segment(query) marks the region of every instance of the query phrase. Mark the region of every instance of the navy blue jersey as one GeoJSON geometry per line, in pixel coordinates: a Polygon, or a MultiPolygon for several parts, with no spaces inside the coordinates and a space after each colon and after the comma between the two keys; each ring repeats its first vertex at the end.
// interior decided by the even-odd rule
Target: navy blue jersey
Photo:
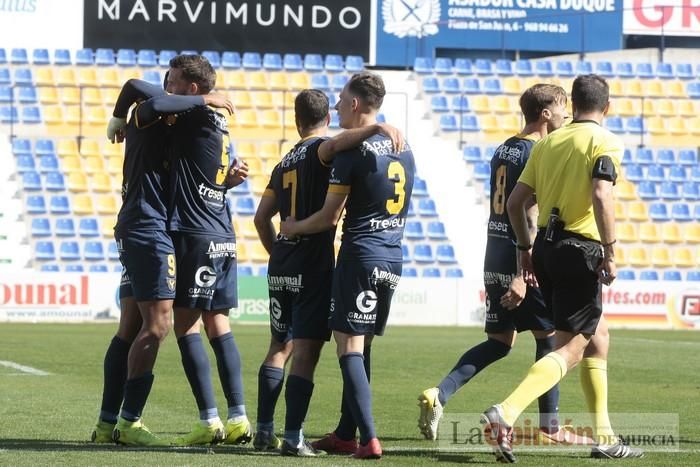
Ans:
{"type": "MultiPolygon", "coordinates": [[[[165,144],[166,128],[162,122],[156,121],[144,128],[139,128],[137,114],[134,110],[126,127],[125,154],[123,167],[122,204],[118,216],[115,231],[138,230],[165,230],[167,218],[167,196],[168,182],[167,153],[165,144]]],[[[161,88],[139,80],[129,80],[122,89],[114,110],[114,117],[125,117],[131,104],[136,101],[166,94],[161,88]]]]}
{"type": "MultiPolygon", "coordinates": [[[[301,221],[322,208],[327,193],[330,168],[324,165],[318,155],[318,149],[324,138],[310,137],[300,141],[289,151],[275,167],[264,195],[274,194],[281,219],[285,219],[290,216],[301,221]]],[[[280,236],[274,245],[271,253],[269,267],[277,273],[320,271],[332,271],[334,264],[334,243],[335,229],[304,236],[292,241],[280,236]]]]}
{"type": "Polygon", "coordinates": [[[339,258],[355,258],[363,260],[381,260],[389,262],[402,262],[401,242],[414,181],[415,165],[413,154],[407,143],[402,153],[393,153],[391,139],[382,135],[374,135],[366,140],[357,148],[338,154],[333,162],[328,189],[329,193],[349,194],[343,224],[343,235],[339,258]]]}

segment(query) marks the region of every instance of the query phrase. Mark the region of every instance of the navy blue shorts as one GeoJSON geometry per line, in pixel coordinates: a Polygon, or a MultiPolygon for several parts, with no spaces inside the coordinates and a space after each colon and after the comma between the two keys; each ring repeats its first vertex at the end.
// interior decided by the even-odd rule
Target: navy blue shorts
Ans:
{"type": "Polygon", "coordinates": [[[204,311],[225,310],[238,307],[237,292],[237,275],[236,242],[234,237],[220,237],[201,234],[195,234],[179,232],[172,232],[173,243],[175,247],[178,269],[177,291],[174,306],[193,309],[200,309],[204,311]]]}
{"type": "Polygon", "coordinates": [[[395,289],[399,282],[402,270],[402,264],[383,261],[365,261],[340,259],[333,274],[332,296],[330,312],[330,328],[351,335],[383,335],[389,315],[392,297],[395,289]]]}
{"type": "Polygon", "coordinates": [[[295,275],[278,272],[273,270],[268,272],[269,305],[270,313],[270,325],[271,333],[275,340],[281,343],[293,339],[311,339],[329,341],[331,333],[328,324],[331,296],[332,271],[300,274],[295,275]]]}
{"type": "Polygon", "coordinates": [[[174,247],[171,238],[166,232],[155,230],[144,231],[134,230],[136,231],[115,232],[115,239],[118,247],[119,255],[123,268],[120,286],[120,298],[134,297],[137,302],[145,301],[174,299],[176,294],[176,260],[174,247]]]}

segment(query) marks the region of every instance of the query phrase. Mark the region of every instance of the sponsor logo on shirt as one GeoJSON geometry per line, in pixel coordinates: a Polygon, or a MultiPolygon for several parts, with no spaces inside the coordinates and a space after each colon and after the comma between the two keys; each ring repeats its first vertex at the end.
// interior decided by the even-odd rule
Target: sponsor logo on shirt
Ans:
{"type": "Polygon", "coordinates": [[[495,152],[495,154],[499,159],[507,161],[514,164],[519,164],[522,159],[522,149],[518,147],[514,147],[502,145],[499,146],[495,152]]]}
{"type": "Polygon", "coordinates": [[[387,284],[391,289],[395,289],[400,281],[401,277],[400,275],[393,273],[389,271],[381,270],[379,268],[375,267],[372,273],[371,277],[373,281],[377,284],[387,284]]]}
{"type": "Polygon", "coordinates": [[[303,278],[302,274],[299,274],[295,276],[276,276],[268,275],[268,287],[270,291],[285,291],[297,293],[303,288],[303,283],[302,285],[303,278]]]}
{"type": "Polygon", "coordinates": [[[206,201],[216,201],[223,202],[224,198],[224,191],[213,189],[208,187],[201,183],[198,188],[198,191],[201,197],[206,201]]]}
{"type": "Polygon", "coordinates": [[[387,139],[376,141],[364,141],[361,146],[360,150],[363,156],[367,156],[368,152],[378,156],[386,156],[394,154],[393,146],[391,140],[387,139]]]}
{"type": "Polygon", "coordinates": [[[387,230],[403,229],[405,225],[406,219],[404,218],[395,217],[389,219],[377,218],[373,218],[369,220],[370,226],[370,231],[387,230]]]}
{"type": "Polygon", "coordinates": [[[232,258],[236,258],[236,242],[218,242],[210,241],[206,255],[211,259],[225,257],[232,258]]]}
{"type": "Polygon", "coordinates": [[[516,274],[507,274],[495,272],[484,271],[484,279],[485,285],[500,285],[501,287],[508,288],[516,274]]]}

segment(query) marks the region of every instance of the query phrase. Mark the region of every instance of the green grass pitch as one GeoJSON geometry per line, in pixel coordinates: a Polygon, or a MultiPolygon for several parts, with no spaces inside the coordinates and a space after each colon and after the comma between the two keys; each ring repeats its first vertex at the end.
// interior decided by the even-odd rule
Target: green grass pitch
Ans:
{"type": "MultiPolygon", "coordinates": [[[[289,465],[291,461],[269,454],[258,454],[248,447],[229,447],[146,450],[91,444],[87,441],[97,416],[101,394],[102,360],[116,324],[1,324],[0,329],[0,359],[51,373],[47,376],[30,375],[6,366],[0,366],[0,465],[237,465],[289,465]]],[[[416,424],[418,412],[415,400],[420,391],[438,383],[465,349],[484,338],[479,329],[389,327],[387,335],[374,341],[372,386],[376,429],[386,451],[380,465],[449,465],[494,463],[494,457],[488,452],[449,453],[436,451],[436,444],[420,439],[416,424]]],[[[652,452],[642,459],[621,462],[633,465],[700,465],[700,380],[698,376],[700,334],[689,332],[613,330],[609,366],[610,412],[652,412],[677,413],[680,417],[680,451],[671,453],[652,452]]],[[[182,369],[173,335],[164,342],[154,373],[157,377],[143,419],[154,432],[169,438],[186,431],[197,418],[197,410],[182,369]]],[[[445,412],[476,413],[503,399],[522,377],[535,355],[532,336],[524,334],[509,357],[482,372],[451,400],[445,412]]],[[[313,440],[336,427],[341,387],[339,370],[332,343],[325,349],[316,377],[316,386],[305,427],[305,435],[313,440]]],[[[237,326],[234,330],[243,359],[247,407],[251,421],[255,422],[258,368],[270,338],[267,328],[260,326],[237,326]]],[[[597,465],[603,462],[586,458],[584,453],[522,452],[518,458],[520,465],[597,465]]],[[[562,382],[560,407],[563,412],[585,412],[585,407],[576,370],[562,382]]],[[[359,462],[334,455],[322,459],[302,461],[309,465],[350,465],[359,462]]],[[[284,400],[281,396],[276,418],[277,432],[283,428],[284,400]]],[[[221,414],[225,414],[225,403],[211,358],[221,414]]]]}

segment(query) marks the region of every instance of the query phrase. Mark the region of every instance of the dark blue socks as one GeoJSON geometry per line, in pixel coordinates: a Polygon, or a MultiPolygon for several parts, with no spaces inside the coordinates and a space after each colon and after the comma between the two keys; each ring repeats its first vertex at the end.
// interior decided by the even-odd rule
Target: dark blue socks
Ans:
{"type": "Polygon", "coordinates": [[[285,423],[285,439],[293,446],[299,446],[303,440],[302,430],[302,426],[307,413],[314,386],[313,382],[301,377],[294,375],[289,375],[287,379],[285,391],[286,412],[285,423]]]}
{"type": "MultiPolygon", "coordinates": [[[[345,398],[345,386],[343,389],[341,404],[341,416],[338,424],[335,430],[335,434],[342,440],[351,440],[356,438],[357,425],[353,418],[352,412],[345,398]]],[[[364,348],[363,355],[364,359],[363,363],[367,377],[367,381],[371,382],[371,346],[369,346],[364,348]]]]}
{"type": "Polygon", "coordinates": [[[284,378],[284,368],[279,368],[265,365],[261,365],[258,375],[258,393],[257,416],[257,431],[261,431],[272,432],[274,428],[274,415],[276,404],[282,389],[284,378]]]}
{"type": "Polygon", "coordinates": [[[105,355],[103,369],[104,367],[104,382],[100,416],[100,420],[110,423],[116,423],[117,419],[124,396],[124,385],[127,379],[128,361],[128,355],[131,343],[126,341],[115,335],[110,344],[105,355]]]}
{"type": "MultiPolygon", "coordinates": [[[[548,391],[538,398],[538,402],[540,418],[540,428],[550,433],[555,433],[559,430],[558,420],[559,386],[557,384],[548,391]]],[[[535,340],[536,344],[536,361],[543,357],[554,350],[555,339],[554,336],[544,338],[535,340]]]]}
{"type": "Polygon", "coordinates": [[[230,332],[210,340],[210,344],[215,354],[219,376],[228,405],[228,419],[246,416],[242,376],[241,357],[235,342],[233,334],[230,332]]]}
{"type": "Polygon", "coordinates": [[[444,406],[452,395],[483,369],[492,363],[506,356],[510,350],[510,346],[494,339],[487,339],[487,340],[473,347],[463,354],[459,361],[451,371],[438,386],[439,390],[439,401],[444,406]]]}
{"type": "Polygon", "coordinates": [[[360,443],[365,446],[370,440],[376,436],[372,414],[371,393],[366,371],[364,365],[364,359],[363,354],[357,353],[349,353],[344,355],[339,359],[343,380],[343,397],[351,411],[353,418],[359,429],[360,433],[360,443]]]}
{"type": "Polygon", "coordinates": [[[188,380],[197,403],[201,420],[209,420],[218,417],[217,407],[211,377],[210,361],[203,345],[201,336],[199,333],[184,335],[178,339],[178,345],[180,350],[183,367],[188,380]]]}
{"type": "Polygon", "coordinates": [[[138,421],[141,417],[144,408],[153,383],[154,377],[150,371],[139,377],[127,380],[124,386],[124,400],[121,412],[121,417],[132,422],[138,421]]]}

